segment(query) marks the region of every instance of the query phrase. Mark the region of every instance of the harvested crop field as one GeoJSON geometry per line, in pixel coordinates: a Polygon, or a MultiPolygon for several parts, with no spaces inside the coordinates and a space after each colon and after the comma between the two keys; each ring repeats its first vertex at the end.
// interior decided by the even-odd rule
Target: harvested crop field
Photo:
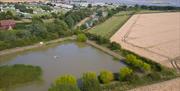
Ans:
{"type": "MultiPolygon", "coordinates": [[[[122,48],[133,52],[137,54],[157,62],[168,67],[173,67],[171,61],[180,57],[180,12],[174,12],[172,13],[163,13],[143,14],[137,14],[131,17],[115,34],[111,37],[111,41],[114,41],[121,44],[122,48]]],[[[178,64],[180,60],[176,60],[176,65],[180,65],[178,64]]]]}
{"type": "Polygon", "coordinates": [[[154,84],[141,87],[139,87],[128,91],[180,91],[180,78],[175,78],[177,79],[174,79],[162,82],[154,84]]]}

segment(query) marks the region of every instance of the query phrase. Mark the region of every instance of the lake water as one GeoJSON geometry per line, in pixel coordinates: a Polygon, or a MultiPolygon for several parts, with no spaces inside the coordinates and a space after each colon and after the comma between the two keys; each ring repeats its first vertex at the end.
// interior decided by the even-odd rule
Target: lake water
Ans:
{"type": "Polygon", "coordinates": [[[59,76],[66,74],[71,74],[77,77],[78,78],[82,76],[82,73],[89,71],[93,71],[98,72],[104,69],[110,70],[113,72],[118,72],[120,68],[125,66],[124,64],[118,61],[113,60],[113,57],[93,47],[83,43],[69,42],[64,42],[62,43],[54,44],[31,50],[22,52],[19,52],[11,55],[3,56],[0,57],[0,65],[4,65],[21,64],[28,64],[42,67],[43,73],[42,77],[43,81],[39,83],[32,83],[17,87],[9,91],[48,91],[48,89],[53,81],[59,76]]]}
{"type": "Polygon", "coordinates": [[[101,3],[107,3],[122,4],[128,4],[129,5],[134,4],[149,5],[158,5],[162,6],[166,5],[173,6],[180,6],[180,0],[86,0],[90,3],[98,3],[96,2],[101,3]]]}

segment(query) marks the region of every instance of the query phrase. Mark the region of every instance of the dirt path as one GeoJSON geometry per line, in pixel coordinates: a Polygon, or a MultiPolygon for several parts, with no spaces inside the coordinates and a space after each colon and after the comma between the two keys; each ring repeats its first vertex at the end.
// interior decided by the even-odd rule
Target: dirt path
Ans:
{"type": "Polygon", "coordinates": [[[74,28],[76,28],[80,26],[86,22],[86,21],[90,19],[90,17],[86,17],[86,18],[82,20],[77,24],[76,25],[74,28]]]}
{"type": "Polygon", "coordinates": [[[72,40],[76,38],[74,37],[64,37],[66,38],[62,38],[54,40],[53,40],[46,42],[42,45],[38,43],[36,43],[36,44],[23,47],[19,47],[5,50],[1,51],[0,52],[0,56],[9,54],[21,51],[30,50],[31,49],[40,47],[44,45],[55,43],[67,40],[72,40]]]}
{"type": "Polygon", "coordinates": [[[171,80],[159,83],[154,84],[141,87],[130,90],[128,91],[180,91],[180,78],[176,78],[176,79],[171,80]]]}

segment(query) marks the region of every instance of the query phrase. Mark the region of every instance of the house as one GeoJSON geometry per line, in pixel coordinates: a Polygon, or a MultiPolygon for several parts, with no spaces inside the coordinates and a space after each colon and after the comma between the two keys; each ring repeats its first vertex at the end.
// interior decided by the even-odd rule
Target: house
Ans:
{"type": "Polygon", "coordinates": [[[72,9],[74,7],[72,5],[59,3],[52,3],[57,7],[59,7],[67,9],[72,9]]]}
{"type": "Polygon", "coordinates": [[[14,20],[1,20],[0,23],[0,29],[10,29],[15,27],[16,23],[14,20]]]}

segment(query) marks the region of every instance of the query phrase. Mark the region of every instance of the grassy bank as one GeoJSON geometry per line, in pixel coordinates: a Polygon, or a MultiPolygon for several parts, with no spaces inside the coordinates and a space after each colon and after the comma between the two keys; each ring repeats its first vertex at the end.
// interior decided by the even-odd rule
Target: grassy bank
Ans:
{"type": "Polygon", "coordinates": [[[1,66],[0,69],[0,88],[3,89],[7,89],[17,85],[22,84],[29,82],[36,81],[36,80],[40,80],[41,74],[42,76],[42,71],[40,67],[36,66],[27,65],[15,64],[17,65],[7,66],[9,65],[1,66]]]}
{"type": "Polygon", "coordinates": [[[132,12],[131,11],[123,12],[125,11],[121,12],[120,12],[114,15],[103,23],[100,24],[89,30],[88,31],[93,34],[100,35],[100,36],[108,38],[112,36],[116,31],[117,30],[130,18],[132,12]]]}

